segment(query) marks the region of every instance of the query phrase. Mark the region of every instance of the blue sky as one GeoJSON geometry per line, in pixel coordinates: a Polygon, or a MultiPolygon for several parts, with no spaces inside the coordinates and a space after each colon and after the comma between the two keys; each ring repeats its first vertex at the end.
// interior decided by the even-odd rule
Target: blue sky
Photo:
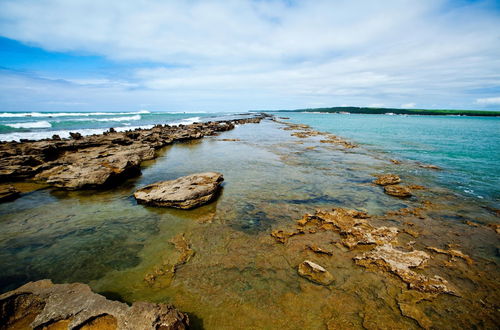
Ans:
{"type": "Polygon", "coordinates": [[[476,109],[500,110],[500,5],[498,1],[390,0],[381,1],[289,0],[122,1],[72,0],[0,0],[0,111],[87,110],[137,111],[143,109],[154,111],[240,111],[252,109],[285,109],[347,105],[385,107],[476,109]]]}

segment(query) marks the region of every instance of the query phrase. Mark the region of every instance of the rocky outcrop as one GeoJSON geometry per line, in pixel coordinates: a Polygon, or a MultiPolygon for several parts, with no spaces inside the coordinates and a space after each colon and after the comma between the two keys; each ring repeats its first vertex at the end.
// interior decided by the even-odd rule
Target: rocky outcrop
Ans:
{"type": "Polygon", "coordinates": [[[186,176],[173,180],[157,182],[137,190],[134,194],[134,196],[138,203],[163,207],[170,207],[184,209],[189,209],[197,207],[207,203],[216,197],[223,179],[223,175],[216,172],[205,172],[186,176]]]}
{"type": "Polygon", "coordinates": [[[363,266],[369,269],[377,269],[395,274],[408,284],[409,288],[424,292],[433,293],[454,293],[448,286],[448,282],[444,279],[438,276],[428,277],[418,273],[413,270],[424,265],[430,257],[426,252],[416,250],[409,252],[399,250],[388,244],[379,246],[372,250],[354,258],[356,264],[363,266]]]}
{"type": "Polygon", "coordinates": [[[109,300],[102,296],[91,291],[90,287],[82,283],[64,284],[54,284],[48,279],[35,282],[31,282],[15,290],[0,295],[0,323],[3,329],[128,329],[132,330],[141,329],[161,329],[180,330],[189,328],[189,319],[187,315],[177,310],[172,305],[137,302],[129,306],[124,303],[109,300]]]}
{"type": "Polygon", "coordinates": [[[412,196],[411,190],[408,187],[399,185],[388,185],[384,186],[384,192],[389,195],[402,198],[407,198],[412,196]]]}
{"type": "Polygon", "coordinates": [[[397,184],[401,182],[401,180],[399,176],[394,174],[387,174],[383,175],[378,175],[376,180],[374,181],[373,182],[378,185],[384,186],[388,185],[392,185],[397,184]]]}
{"type": "Polygon", "coordinates": [[[25,180],[32,180],[41,181],[53,186],[64,189],[78,189],[93,188],[118,183],[129,177],[139,175],[141,162],[156,157],[156,150],[174,142],[197,139],[233,129],[237,125],[249,123],[258,123],[266,115],[261,115],[252,118],[174,126],[164,125],[157,125],[150,129],[139,129],[123,132],[110,131],[100,135],[82,136],[77,133],[72,134],[70,139],[62,139],[55,135],[53,139],[34,141],[24,140],[20,142],[0,142],[0,182],[9,182],[25,180]]]}
{"type": "Polygon", "coordinates": [[[0,185],[0,203],[10,201],[15,199],[19,197],[20,196],[20,192],[14,187],[9,185],[0,185]]]}
{"type": "Polygon", "coordinates": [[[331,284],[334,280],[333,275],[321,266],[308,260],[306,260],[300,264],[299,263],[298,270],[298,274],[303,277],[315,283],[322,285],[327,285],[331,284]]]}
{"type": "Polygon", "coordinates": [[[366,220],[370,217],[366,213],[342,208],[337,208],[329,211],[318,210],[314,215],[306,214],[302,219],[297,222],[298,226],[304,231],[309,224],[315,226],[319,229],[337,231],[342,237],[341,243],[350,249],[352,249],[358,245],[380,245],[388,243],[394,240],[398,234],[398,230],[394,227],[374,227],[366,220]]]}

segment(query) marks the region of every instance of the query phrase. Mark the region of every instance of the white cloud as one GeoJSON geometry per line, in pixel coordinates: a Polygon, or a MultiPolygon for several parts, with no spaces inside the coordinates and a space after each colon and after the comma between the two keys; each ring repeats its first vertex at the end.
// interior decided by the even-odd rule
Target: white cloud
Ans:
{"type": "Polygon", "coordinates": [[[401,104],[401,106],[399,107],[404,108],[415,108],[416,104],[417,103],[404,103],[406,104],[401,104]]]}
{"type": "MultiPolygon", "coordinates": [[[[258,1],[180,1],[22,0],[3,0],[0,4],[0,35],[53,51],[98,55],[127,65],[131,74],[123,79],[96,77],[50,77],[54,79],[63,78],[69,83],[63,87],[68,90],[89,88],[102,97],[99,102],[114,103],[105,97],[116,97],[142,104],[150,100],[140,98],[147,95],[159,105],[189,107],[204,106],[215,109],[222,107],[243,109],[261,107],[299,107],[311,104],[383,104],[395,107],[410,99],[422,106],[436,104],[442,107],[457,108],[471,106],[470,93],[487,88],[500,86],[500,42],[500,21],[498,12],[490,11],[484,2],[452,7],[453,1],[437,0],[340,1],[324,0],[290,2],[278,0],[258,1]]],[[[482,93],[476,105],[490,105],[479,100],[491,97],[482,93]]],[[[23,77],[26,83],[36,88],[37,83],[23,77]]],[[[74,103],[86,97],[75,94],[74,103]]],[[[61,97],[57,92],[46,91],[54,97],[61,97]]],[[[415,103],[406,103],[400,107],[414,107],[415,103]]],[[[3,93],[7,98],[12,99],[9,93],[3,93]]]]}
{"type": "Polygon", "coordinates": [[[484,105],[500,105],[500,97],[490,97],[488,98],[478,98],[476,101],[477,104],[484,105]]]}

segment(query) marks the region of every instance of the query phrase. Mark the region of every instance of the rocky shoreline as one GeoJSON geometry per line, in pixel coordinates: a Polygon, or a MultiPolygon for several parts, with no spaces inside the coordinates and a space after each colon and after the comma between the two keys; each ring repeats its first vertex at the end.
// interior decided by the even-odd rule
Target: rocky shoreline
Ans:
{"type": "MultiPolygon", "coordinates": [[[[251,123],[258,123],[268,115],[261,114],[251,118],[209,122],[175,126],[163,125],[157,125],[150,129],[138,129],[122,132],[117,132],[112,128],[107,132],[98,135],[82,136],[77,133],[72,133],[70,139],[62,139],[54,135],[52,139],[36,141],[25,140],[0,143],[0,183],[28,181],[46,184],[57,188],[69,190],[90,189],[118,184],[128,178],[140,175],[140,166],[143,161],[157,158],[157,150],[173,143],[198,139],[208,136],[213,136],[225,131],[231,130],[237,125],[251,123]]],[[[5,190],[6,200],[17,196],[16,191],[8,185],[3,185],[1,190],[5,190]]]]}

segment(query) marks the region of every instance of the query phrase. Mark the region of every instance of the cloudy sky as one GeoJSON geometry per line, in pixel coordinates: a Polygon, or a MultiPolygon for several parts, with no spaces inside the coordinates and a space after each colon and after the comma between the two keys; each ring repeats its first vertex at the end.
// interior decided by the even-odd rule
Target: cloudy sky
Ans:
{"type": "Polygon", "coordinates": [[[349,105],[417,108],[500,109],[500,3],[496,1],[393,0],[375,1],[329,0],[185,0],[181,1],[139,0],[0,0],[0,111],[21,110],[91,110],[240,111],[252,109],[287,109],[349,105]]]}

